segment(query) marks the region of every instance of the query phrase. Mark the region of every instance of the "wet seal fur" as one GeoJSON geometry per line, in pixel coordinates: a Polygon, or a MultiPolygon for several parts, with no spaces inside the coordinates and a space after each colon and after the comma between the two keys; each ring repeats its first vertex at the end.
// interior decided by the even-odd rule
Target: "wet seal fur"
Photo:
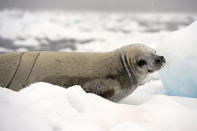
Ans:
{"type": "Polygon", "coordinates": [[[96,94],[112,101],[119,101],[133,92],[141,82],[145,79],[147,75],[155,71],[160,69],[165,63],[165,59],[158,56],[154,50],[144,45],[140,44],[134,44],[109,52],[100,52],[96,53],[80,52],[32,52],[18,53],[4,54],[0,55],[0,86],[8,88],[17,91],[33,83],[38,82],[46,82],[57,85],[67,88],[74,85],[79,85],[87,92],[96,94]]]}

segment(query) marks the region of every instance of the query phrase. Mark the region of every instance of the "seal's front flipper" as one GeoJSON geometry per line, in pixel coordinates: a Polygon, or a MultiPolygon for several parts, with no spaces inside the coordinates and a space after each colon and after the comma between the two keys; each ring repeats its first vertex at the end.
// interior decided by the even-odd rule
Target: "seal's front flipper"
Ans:
{"type": "Polygon", "coordinates": [[[115,97],[116,99],[120,89],[120,85],[118,81],[111,79],[94,79],[89,81],[88,81],[83,84],[82,87],[87,93],[93,93],[98,95],[104,98],[108,99],[112,101],[116,101],[118,100],[114,99],[115,97]]]}

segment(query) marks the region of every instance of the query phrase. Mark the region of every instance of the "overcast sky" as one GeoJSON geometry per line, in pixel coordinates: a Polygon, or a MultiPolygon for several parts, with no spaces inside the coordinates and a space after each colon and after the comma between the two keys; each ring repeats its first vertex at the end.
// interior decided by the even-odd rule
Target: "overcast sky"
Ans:
{"type": "Polygon", "coordinates": [[[69,9],[76,10],[74,9],[83,10],[91,10],[112,11],[161,11],[166,11],[187,12],[197,12],[197,0],[0,0],[0,9],[9,8],[13,8],[34,9],[69,9]]]}

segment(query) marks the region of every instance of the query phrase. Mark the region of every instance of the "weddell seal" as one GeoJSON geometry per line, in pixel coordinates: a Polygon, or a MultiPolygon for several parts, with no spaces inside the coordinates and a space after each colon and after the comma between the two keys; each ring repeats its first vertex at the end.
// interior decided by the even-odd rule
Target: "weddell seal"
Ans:
{"type": "Polygon", "coordinates": [[[164,56],[158,56],[155,50],[144,45],[140,44],[133,44],[108,52],[99,52],[95,53],[85,52],[30,52],[3,54],[0,55],[0,86],[8,88],[17,91],[33,83],[38,82],[46,82],[57,85],[67,88],[74,85],[79,85],[87,92],[93,93],[103,97],[112,101],[118,101],[132,93],[137,87],[145,78],[149,74],[157,70],[161,69],[165,62],[164,56]]]}

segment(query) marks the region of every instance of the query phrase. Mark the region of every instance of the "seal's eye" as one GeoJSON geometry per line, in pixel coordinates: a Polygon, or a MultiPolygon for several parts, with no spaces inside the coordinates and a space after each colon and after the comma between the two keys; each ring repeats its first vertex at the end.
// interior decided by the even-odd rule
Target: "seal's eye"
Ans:
{"type": "Polygon", "coordinates": [[[137,64],[138,64],[139,67],[141,67],[147,64],[145,60],[139,60],[137,64]]]}

